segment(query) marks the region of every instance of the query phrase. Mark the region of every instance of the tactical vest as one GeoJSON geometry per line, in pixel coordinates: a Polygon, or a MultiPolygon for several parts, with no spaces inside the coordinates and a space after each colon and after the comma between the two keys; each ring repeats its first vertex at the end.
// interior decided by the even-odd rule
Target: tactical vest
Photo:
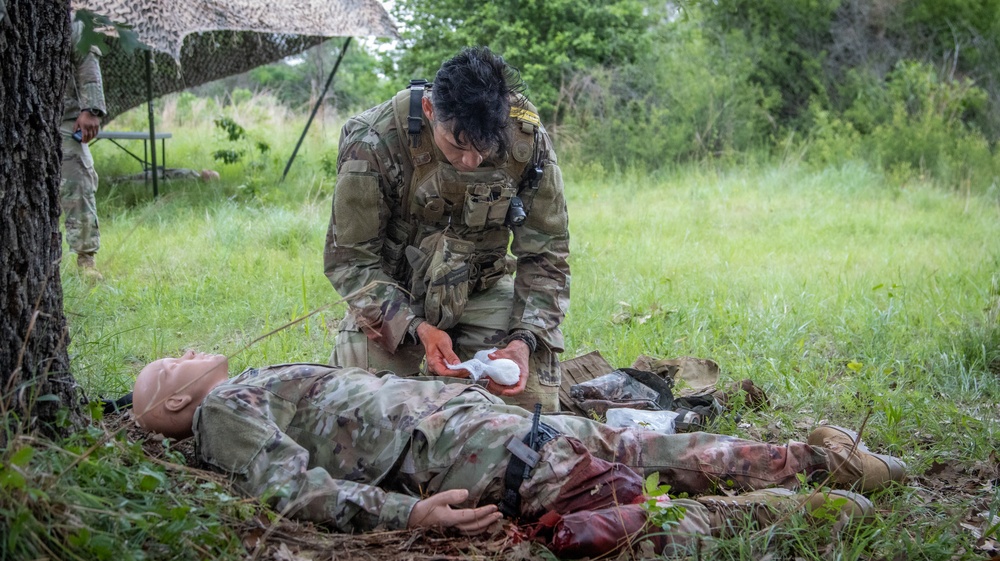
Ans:
{"type": "MultiPolygon", "coordinates": [[[[496,167],[481,167],[471,172],[458,171],[435,149],[431,129],[420,110],[420,122],[410,126],[410,103],[419,103],[420,98],[409,89],[398,92],[392,103],[402,149],[403,184],[400,193],[408,245],[419,247],[428,236],[448,229],[449,235],[469,243],[470,257],[469,289],[476,292],[490,288],[505,274],[513,271],[513,262],[508,263],[507,250],[511,231],[506,222],[509,205],[517,194],[524,200],[525,209],[529,211],[535,188],[526,188],[533,182],[537,187],[536,170],[541,167],[537,139],[540,123],[535,108],[523,98],[511,107],[510,120],[507,128],[509,152],[495,156],[496,167]]],[[[391,273],[407,270],[403,251],[383,251],[385,270],[391,273]]],[[[406,244],[390,231],[392,245],[406,244]]]]}

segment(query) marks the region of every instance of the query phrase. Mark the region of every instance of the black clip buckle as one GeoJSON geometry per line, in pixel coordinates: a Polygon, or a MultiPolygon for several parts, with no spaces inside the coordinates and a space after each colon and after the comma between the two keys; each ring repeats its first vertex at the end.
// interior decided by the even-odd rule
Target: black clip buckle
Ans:
{"type": "Polygon", "coordinates": [[[410,91],[410,96],[409,111],[407,119],[408,127],[408,133],[411,138],[411,147],[417,147],[420,143],[420,131],[422,124],[422,110],[421,101],[428,81],[424,79],[411,79],[409,87],[410,91]]]}

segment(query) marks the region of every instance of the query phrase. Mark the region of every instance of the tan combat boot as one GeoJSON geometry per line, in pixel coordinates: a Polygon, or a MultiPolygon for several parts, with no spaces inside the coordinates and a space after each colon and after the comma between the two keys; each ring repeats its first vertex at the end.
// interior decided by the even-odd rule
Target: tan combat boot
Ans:
{"type": "Polygon", "coordinates": [[[80,273],[89,280],[98,281],[102,281],[103,277],[96,267],[95,258],[95,254],[91,253],[79,253],[77,257],[77,266],[80,273]]]}
{"type": "Polygon", "coordinates": [[[882,489],[892,482],[902,482],[906,475],[906,467],[904,462],[892,456],[872,453],[858,438],[857,433],[846,428],[829,425],[824,425],[815,429],[808,437],[808,444],[825,448],[829,451],[831,478],[832,484],[851,487],[861,492],[865,492],[882,489]]]}
{"type": "Polygon", "coordinates": [[[832,512],[837,519],[846,518],[851,521],[860,521],[868,519],[874,514],[874,507],[870,500],[860,494],[844,490],[805,492],[798,493],[784,488],[768,488],[733,496],[703,496],[695,499],[709,509],[713,535],[720,536],[729,535],[740,529],[740,521],[749,518],[760,528],[775,524],[783,517],[793,512],[802,512],[811,517],[822,512],[827,516],[832,512]]]}

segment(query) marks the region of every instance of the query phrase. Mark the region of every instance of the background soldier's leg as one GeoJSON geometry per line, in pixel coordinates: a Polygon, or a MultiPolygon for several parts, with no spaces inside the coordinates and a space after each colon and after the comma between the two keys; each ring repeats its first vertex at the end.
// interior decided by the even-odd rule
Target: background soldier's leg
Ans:
{"type": "Polygon", "coordinates": [[[60,192],[61,209],[65,219],[66,238],[71,250],[80,255],[92,255],[98,251],[100,244],[100,239],[96,205],[96,194],[98,177],[94,168],[92,156],[86,144],[77,142],[70,137],[72,121],[66,121],[61,128],[63,154],[62,167],[62,180],[60,192]]]}
{"type": "MultiPolygon", "coordinates": [[[[513,300],[513,282],[511,276],[505,276],[494,286],[488,290],[470,295],[468,303],[457,326],[447,332],[452,336],[456,353],[463,361],[472,358],[477,351],[499,346],[507,332],[513,300]]],[[[530,356],[529,367],[530,374],[525,390],[517,396],[503,397],[505,402],[532,410],[535,403],[541,403],[543,412],[558,412],[558,393],[561,376],[558,356],[539,341],[539,348],[530,356]]]]}
{"type": "Polygon", "coordinates": [[[391,354],[372,342],[357,326],[351,315],[347,314],[340,323],[334,349],[330,359],[331,365],[359,367],[373,372],[388,370],[400,376],[418,375],[423,355],[423,347],[419,344],[404,344],[399,346],[395,354],[391,354]]]}

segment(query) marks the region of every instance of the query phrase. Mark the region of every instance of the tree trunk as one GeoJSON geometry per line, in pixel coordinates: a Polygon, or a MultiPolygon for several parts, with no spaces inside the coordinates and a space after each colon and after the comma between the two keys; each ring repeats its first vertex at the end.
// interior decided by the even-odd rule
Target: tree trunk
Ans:
{"type": "MultiPolygon", "coordinates": [[[[7,16],[0,22],[0,200],[0,414],[11,432],[41,430],[51,436],[59,432],[57,419],[75,421],[81,418],[78,388],[70,373],[67,349],[70,340],[64,314],[59,265],[61,254],[59,191],[61,172],[61,141],[57,130],[61,118],[63,86],[68,75],[70,41],[69,0],[5,0],[7,16]],[[59,414],[59,408],[68,407],[69,416],[59,414]]],[[[0,431],[0,447],[4,446],[8,431],[0,431]]]]}

